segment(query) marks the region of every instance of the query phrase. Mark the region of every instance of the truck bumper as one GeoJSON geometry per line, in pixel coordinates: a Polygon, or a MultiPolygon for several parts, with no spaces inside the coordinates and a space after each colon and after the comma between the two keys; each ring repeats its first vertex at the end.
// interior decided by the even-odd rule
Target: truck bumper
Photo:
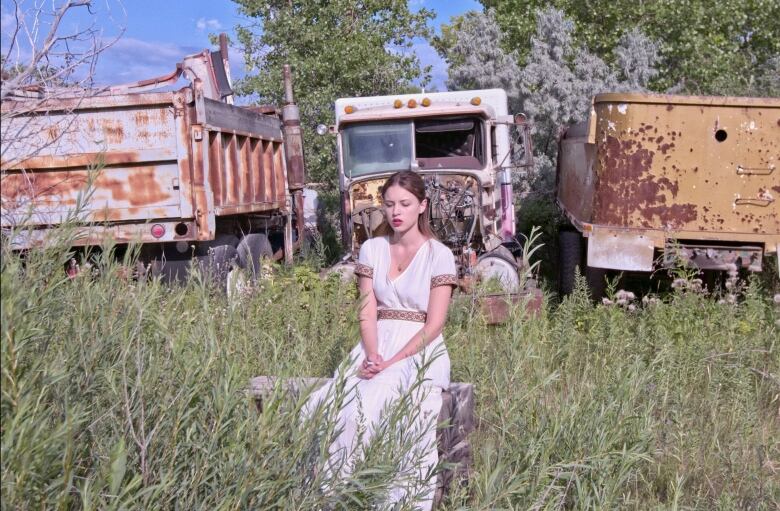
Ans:
{"type": "MultiPolygon", "coordinates": [[[[701,269],[728,270],[734,265],[753,271],[761,271],[764,254],[780,253],[780,236],[771,236],[751,234],[730,234],[677,231],[673,232],[649,229],[627,229],[577,222],[572,222],[588,238],[587,263],[590,267],[629,271],[653,271],[656,251],[662,252],[664,266],[670,266],[684,262],[694,265],[701,269]]],[[[780,261],[777,269],[780,274],[780,261]]]]}

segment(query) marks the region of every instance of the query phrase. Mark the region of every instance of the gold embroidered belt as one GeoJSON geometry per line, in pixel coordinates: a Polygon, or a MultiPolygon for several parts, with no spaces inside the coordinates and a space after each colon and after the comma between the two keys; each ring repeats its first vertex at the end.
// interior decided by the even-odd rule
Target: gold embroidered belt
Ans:
{"type": "Polygon", "coordinates": [[[425,323],[427,316],[426,312],[392,309],[377,309],[377,320],[401,320],[425,323]]]}

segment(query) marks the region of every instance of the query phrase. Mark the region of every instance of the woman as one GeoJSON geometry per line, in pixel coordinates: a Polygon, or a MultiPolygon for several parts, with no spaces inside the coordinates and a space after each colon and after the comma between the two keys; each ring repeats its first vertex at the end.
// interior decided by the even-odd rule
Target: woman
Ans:
{"type": "MultiPolygon", "coordinates": [[[[438,462],[435,425],[441,408],[441,391],[450,384],[450,362],[441,336],[453,288],[457,283],[455,262],[450,250],[435,239],[430,227],[424,181],[414,172],[404,171],[392,175],[381,189],[388,235],[375,237],[362,244],[356,270],[361,297],[359,316],[361,341],[350,353],[352,364],[347,373],[347,388],[355,391],[339,414],[339,425],[343,430],[330,448],[331,458],[342,461],[341,474],[347,475],[361,445],[366,445],[387,408],[408,392],[414,393],[413,406],[421,407],[411,414],[420,426],[416,449],[424,453],[417,477],[429,480],[414,505],[430,510],[437,479],[429,474],[438,462]]],[[[389,495],[391,502],[410,496],[411,490],[400,484],[389,495]]],[[[327,387],[316,392],[312,401],[317,402],[332,390],[327,387]]]]}

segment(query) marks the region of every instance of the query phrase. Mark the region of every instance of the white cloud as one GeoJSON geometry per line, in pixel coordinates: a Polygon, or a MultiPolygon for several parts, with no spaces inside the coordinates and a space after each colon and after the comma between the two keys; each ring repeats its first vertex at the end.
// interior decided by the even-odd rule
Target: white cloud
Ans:
{"type": "Polygon", "coordinates": [[[117,84],[151,78],[169,73],[174,70],[177,63],[181,62],[184,57],[198,52],[205,48],[150,41],[146,41],[124,36],[99,56],[95,79],[102,84],[117,84]]]}
{"type": "Polygon", "coordinates": [[[196,22],[196,28],[201,31],[203,31],[207,29],[212,30],[218,30],[222,28],[221,24],[218,20],[214,18],[208,19],[201,17],[196,22]]]}

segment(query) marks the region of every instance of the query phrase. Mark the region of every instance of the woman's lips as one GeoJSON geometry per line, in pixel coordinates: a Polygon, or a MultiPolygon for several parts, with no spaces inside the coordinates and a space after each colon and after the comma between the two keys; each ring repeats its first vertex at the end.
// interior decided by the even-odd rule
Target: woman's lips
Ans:
{"type": "Polygon", "coordinates": [[[394,226],[397,226],[402,224],[402,220],[398,219],[395,219],[391,221],[394,226]]]}

